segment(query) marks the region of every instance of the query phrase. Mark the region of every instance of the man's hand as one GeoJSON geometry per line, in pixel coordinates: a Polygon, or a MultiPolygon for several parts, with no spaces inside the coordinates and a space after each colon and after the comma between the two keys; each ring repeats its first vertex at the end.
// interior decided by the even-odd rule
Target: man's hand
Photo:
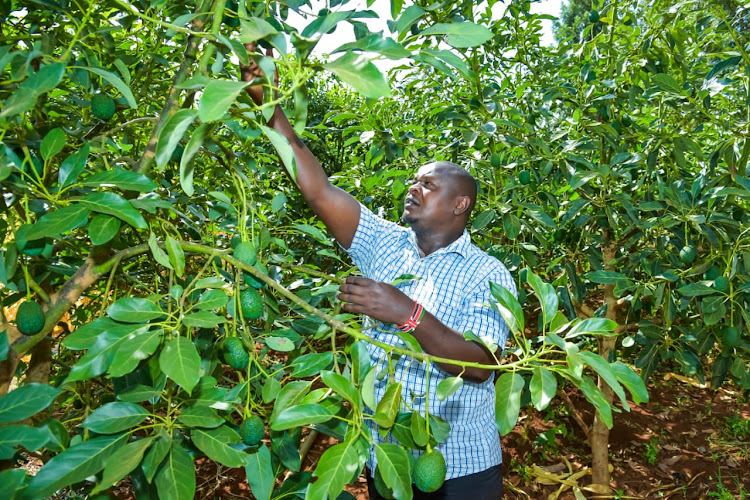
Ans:
{"type": "Polygon", "coordinates": [[[411,314],[415,302],[397,288],[389,284],[372,280],[364,277],[355,276],[346,278],[345,283],[341,285],[337,298],[345,302],[343,310],[354,313],[367,315],[378,321],[400,325],[406,322],[411,314]]]}
{"type": "MultiPolygon", "coordinates": [[[[249,57],[249,65],[240,65],[241,73],[241,80],[245,82],[251,82],[257,79],[262,79],[264,75],[261,69],[252,57],[252,54],[255,53],[256,46],[255,42],[245,44],[249,57]]],[[[247,92],[258,106],[263,105],[263,85],[257,84],[246,88],[247,92]]],[[[274,72],[274,83],[278,88],[278,72],[274,72]]],[[[268,48],[266,52],[266,56],[273,57],[272,49],[268,48]]]]}

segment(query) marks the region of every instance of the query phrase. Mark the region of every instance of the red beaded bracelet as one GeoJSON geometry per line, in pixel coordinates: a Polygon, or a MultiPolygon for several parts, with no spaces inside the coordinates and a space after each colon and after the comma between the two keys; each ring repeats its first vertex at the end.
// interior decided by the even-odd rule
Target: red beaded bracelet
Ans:
{"type": "Polygon", "coordinates": [[[425,312],[423,306],[415,301],[414,306],[409,319],[402,325],[397,325],[397,328],[401,330],[406,333],[409,333],[414,331],[422,320],[425,312]]]}

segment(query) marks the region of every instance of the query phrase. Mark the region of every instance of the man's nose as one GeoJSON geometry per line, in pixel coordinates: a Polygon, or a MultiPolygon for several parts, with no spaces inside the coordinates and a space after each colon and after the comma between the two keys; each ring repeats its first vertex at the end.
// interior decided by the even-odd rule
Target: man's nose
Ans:
{"type": "Polygon", "coordinates": [[[408,187],[408,193],[413,195],[418,193],[420,184],[417,182],[413,183],[408,187]]]}

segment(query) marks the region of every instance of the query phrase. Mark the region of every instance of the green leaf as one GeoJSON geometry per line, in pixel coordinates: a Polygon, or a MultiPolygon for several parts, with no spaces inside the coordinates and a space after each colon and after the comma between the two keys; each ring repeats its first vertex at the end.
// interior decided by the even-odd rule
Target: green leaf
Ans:
{"type": "Polygon", "coordinates": [[[155,160],[157,167],[161,170],[168,164],[176,147],[181,140],[185,132],[193,122],[198,114],[197,110],[191,109],[180,109],[170,116],[160,132],[155,154],[155,160]]]}
{"type": "Polygon", "coordinates": [[[388,385],[384,395],[377,405],[375,414],[373,416],[373,420],[381,427],[386,429],[392,427],[398,412],[401,400],[402,385],[399,381],[398,383],[388,385]]]}
{"type": "Polygon", "coordinates": [[[366,56],[357,54],[352,52],[349,52],[334,61],[324,64],[324,68],[334,73],[360,93],[369,98],[377,98],[390,95],[390,88],[388,83],[382,74],[374,64],[366,56]]]}
{"type": "Polygon", "coordinates": [[[15,500],[19,497],[15,494],[22,486],[26,477],[26,471],[23,469],[7,469],[0,472],[0,498],[7,500],[15,500]]]}
{"type": "Polygon", "coordinates": [[[328,408],[319,404],[301,404],[286,409],[280,412],[276,417],[271,419],[270,426],[272,430],[278,431],[325,422],[331,419],[334,416],[328,408]]]}
{"type": "Polygon", "coordinates": [[[618,381],[628,389],[632,396],[634,403],[638,404],[649,401],[649,396],[647,388],[642,378],[625,364],[620,361],[614,361],[610,366],[618,381]]]}
{"type": "Polygon", "coordinates": [[[501,435],[506,435],[511,432],[517,421],[520,411],[521,395],[524,385],[524,379],[520,374],[508,372],[501,375],[495,384],[496,400],[495,412],[496,414],[496,426],[501,435]]]}
{"type": "Polygon", "coordinates": [[[70,437],[68,431],[60,421],[54,418],[47,418],[38,425],[38,428],[44,431],[47,435],[46,448],[51,451],[60,452],[67,448],[70,441],[70,437]]]}
{"type": "Polygon", "coordinates": [[[60,390],[49,385],[38,383],[32,383],[30,384],[25,384],[9,392],[0,398],[0,424],[8,423],[23,420],[34,415],[40,411],[48,407],[54,400],[60,392],[60,390]]]}
{"type": "Polygon", "coordinates": [[[154,258],[160,265],[169,269],[173,269],[172,265],[166,252],[160,247],[155,235],[153,232],[150,232],[148,242],[149,247],[154,258]]]}
{"type": "Polygon", "coordinates": [[[0,332],[0,361],[6,360],[9,351],[9,347],[6,330],[5,331],[0,332]]]}
{"type": "Polygon", "coordinates": [[[556,393],[557,389],[557,380],[554,374],[549,370],[540,366],[533,368],[533,374],[530,383],[530,390],[532,402],[537,411],[541,411],[547,407],[556,393]]]}
{"type": "Polygon", "coordinates": [[[123,198],[119,194],[108,192],[90,194],[80,200],[79,202],[94,212],[108,214],[119,218],[138,229],[143,229],[149,226],[140,213],[131,205],[129,201],[123,198]]]}
{"type": "Polygon", "coordinates": [[[480,230],[487,226],[494,219],[496,215],[494,210],[489,209],[484,211],[477,216],[472,224],[472,230],[480,230]]]}
{"type": "Polygon", "coordinates": [[[325,245],[331,246],[331,242],[321,230],[316,227],[312,226],[308,224],[295,224],[293,227],[297,230],[312,237],[317,241],[325,245]]]}
{"type": "Polygon", "coordinates": [[[0,427],[0,460],[4,460],[11,459],[17,452],[16,448],[20,447],[32,453],[46,445],[50,437],[48,432],[44,429],[23,425],[9,425],[0,427]]]}
{"type": "Polygon", "coordinates": [[[224,423],[224,419],[220,417],[214,409],[203,406],[191,406],[184,409],[177,418],[177,422],[192,427],[214,428],[224,423]]]}
{"type": "Polygon", "coordinates": [[[446,42],[456,48],[462,48],[475,47],[483,44],[493,37],[492,31],[485,27],[471,22],[462,22],[458,23],[438,23],[431,26],[421,32],[422,35],[435,35],[439,34],[448,35],[446,42]]]}
{"type": "Polygon", "coordinates": [[[684,95],[684,91],[682,87],[671,75],[660,73],[653,76],[652,80],[655,85],[665,92],[682,96],[684,95]]]}
{"type": "Polygon", "coordinates": [[[282,163],[288,174],[296,185],[297,168],[296,162],[292,148],[287,139],[282,135],[273,129],[261,125],[260,128],[269,139],[279,155],[282,163]]]}
{"type": "Polygon", "coordinates": [[[269,377],[263,385],[262,392],[262,398],[264,403],[269,403],[274,400],[279,394],[281,390],[281,383],[277,379],[273,377],[269,377]]]}
{"type": "Polygon", "coordinates": [[[583,368],[583,361],[580,355],[578,346],[576,344],[569,342],[565,342],[564,346],[566,353],[566,360],[570,369],[571,375],[577,379],[581,379],[583,368]]]}
{"type": "Polygon", "coordinates": [[[235,101],[237,97],[245,88],[249,84],[246,82],[241,82],[225,80],[212,80],[205,86],[199,105],[198,113],[201,121],[207,123],[218,120],[223,116],[235,101]]]}
{"type": "Polygon", "coordinates": [[[276,351],[283,352],[290,352],[296,348],[295,343],[289,339],[285,337],[266,337],[264,340],[267,346],[272,349],[276,351]]]}
{"type": "Polygon", "coordinates": [[[89,177],[82,181],[80,185],[95,187],[106,187],[113,186],[126,191],[135,191],[143,193],[154,191],[157,187],[156,183],[144,174],[120,169],[106,171],[100,172],[89,177]]]}
{"type": "Polygon", "coordinates": [[[58,182],[61,188],[75,182],[80,174],[84,171],[87,159],[90,152],[90,146],[88,142],[86,142],[81,149],[67,157],[61,164],[58,174],[58,182]]]}
{"type": "Polygon", "coordinates": [[[184,274],[185,260],[184,252],[178,241],[167,234],[166,241],[166,247],[170,262],[177,276],[180,277],[184,274]]]}
{"type": "Polygon", "coordinates": [[[245,468],[247,479],[249,484],[254,498],[258,500],[269,500],[273,491],[274,482],[275,478],[273,473],[271,455],[266,445],[262,443],[256,451],[249,454],[245,468]]]}
{"type": "Polygon", "coordinates": [[[724,70],[728,68],[736,66],[741,61],[742,57],[739,55],[733,56],[718,62],[713,66],[711,70],[706,76],[704,80],[707,82],[724,70]]]}
{"type": "Polygon", "coordinates": [[[0,113],[0,118],[4,118],[17,115],[29,109],[35,105],[38,98],[41,94],[48,92],[56,87],[63,77],[66,67],[64,63],[55,63],[42,66],[38,71],[27,78],[5,102],[3,110],[0,113]]]}
{"type": "Polygon", "coordinates": [[[265,38],[278,32],[273,26],[262,18],[250,17],[249,19],[240,19],[241,27],[240,41],[243,43],[250,43],[265,38]]]}
{"type": "Polygon", "coordinates": [[[246,465],[248,458],[247,454],[228,445],[239,442],[241,438],[238,433],[225,426],[222,426],[218,428],[206,431],[199,429],[193,429],[191,436],[192,440],[196,447],[204,453],[211,459],[228,467],[240,467],[246,465]]]}
{"type": "Polygon", "coordinates": [[[300,402],[310,390],[311,382],[302,380],[296,380],[285,384],[277,396],[272,412],[271,421],[273,421],[280,412],[289,407],[300,402]]]}
{"type": "Polygon", "coordinates": [[[194,344],[184,337],[179,336],[167,342],[159,357],[159,366],[164,373],[182,387],[189,395],[198,382],[200,377],[200,357],[194,344]]]}
{"type": "Polygon", "coordinates": [[[162,428],[155,441],[148,452],[145,456],[141,466],[142,469],[147,481],[151,482],[158,471],[160,466],[171,449],[172,440],[169,434],[162,428]]]}
{"type": "Polygon", "coordinates": [[[132,333],[127,340],[116,351],[107,372],[112,377],[118,377],[126,375],[134,371],[138,366],[142,360],[146,359],[154,353],[161,343],[164,331],[160,329],[148,330],[143,329],[139,331],[132,333]]]}
{"type": "Polygon", "coordinates": [[[90,349],[104,332],[113,332],[128,335],[142,329],[147,329],[148,326],[137,324],[124,324],[118,323],[106,317],[96,319],[77,328],[69,335],[64,339],[62,343],[67,349],[76,350],[90,349]]]}
{"type": "Polygon", "coordinates": [[[518,333],[524,332],[525,324],[523,309],[517,299],[511,292],[501,285],[490,281],[490,290],[497,303],[492,305],[498,310],[509,329],[513,332],[518,333]]]}
{"type": "Polygon", "coordinates": [[[193,133],[184,149],[180,162],[180,183],[186,195],[191,196],[194,194],[193,179],[194,164],[193,159],[195,155],[200,149],[205,139],[210,133],[213,128],[212,124],[202,124],[193,133]]]}
{"type": "Polygon", "coordinates": [[[410,418],[411,422],[410,429],[414,442],[420,447],[426,446],[430,438],[426,428],[426,420],[416,411],[412,411],[410,418]]]}
{"type": "Polygon", "coordinates": [[[718,293],[716,289],[705,285],[700,283],[692,283],[677,289],[677,292],[686,297],[692,297],[710,295],[718,293]]]}
{"type": "Polygon", "coordinates": [[[566,340],[584,334],[598,334],[606,336],[616,335],[617,322],[603,318],[587,318],[573,325],[568,331],[565,336],[566,340]]]}
{"type": "Polygon", "coordinates": [[[343,442],[328,448],[321,456],[313,475],[318,478],[315,482],[309,485],[305,496],[306,500],[315,500],[329,498],[337,498],[346,485],[359,470],[359,460],[355,447],[348,442],[343,442]]]}
{"type": "Polygon", "coordinates": [[[358,340],[351,345],[350,350],[352,365],[352,378],[356,384],[361,384],[364,378],[372,368],[372,361],[367,346],[366,342],[362,340],[358,340]]]}
{"type": "Polygon", "coordinates": [[[90,210],[80,204],[75,203],[43,215],[31,228],[26,235],[28,240],[32,240],[59,235],[70,231],[75,228],[82,226],[88,221],[90,210]]]}
{"type": "Polygon", "coordinates": [[[115,301],[107,310],[107,315],[114,320],[129,323],[144,323],[160,317],[165,314],[159,306],[150,300],[139,297],[126,297],[115,301]]]}
{"type": "Polygon", "coordinates": [[[360,393],[365,404],[370,410],[375,410],[377,403],[375,397],[375,379],[377,370],[373,368],[366,375],[360,387],[360,393]]]}
{"type": "Polygon", "coordinates": [[[544,282],[535,274],[531,270],[527,268],[527,281],[534,291],[539,299],[543,314],[543,320],[545,324],[549,324],[555,317],[558,307],[558,298],[554,287],[548,283],[544,282]]]}
{"type": "Polygon", "coordinates": [[[109,488],[122,479],[136,468],[140,464],[146,450],[151,444],[154,438],[145,438],[126,444],[113,453],[107,462],[99,485],[92,492],[92,496],[109,488]]]}
{"type": "Polygon", "coordinates": [[[228,296],[223,290],[212,289],[206,291],[200,296],[196,305],[199,308],[203,310],[214,310],[225,306],[228,301],[228,296]]]}
{"type": "Polygon", "coordinates": [[[353,406],[353,408],[360,409],[362,405],[360,396],[353,384],[343,376],[331,371],[325,370],[321,372],[321,379],[327,386],[350,402],[353,406]]]}
{"type": "Polygon", "coordinates": [[[70,382],[78,380],[86,380],[100,375],[106,371],[119,348],[129,339],[130,333],[123,329],[116,329],[106,330],[98,336],[89,350],[72,368],[66,382],[70,382]]]}
{"type": "Polygon", "coordinates": [[[140,405],[124,402],[112,402],[105,404],[98,408],[84,420],[81,426],[99,434],[114,434],[129,429],[145,420],[151,414],[140,405]]]}
{"type": "Polygon", "coordinates": [[[160,500],[184,500],[194,498],[195,494],[196,482],[195,469],[189,454],[174,440],[166,460],[155,475],[155,482],[160,500]]]}
{"type": "Polygon", "coordinates": [[[161,395],[161,392],[152,387],[140,384],[135,384],[118,393],[116,398],[122,401],[134,403],[146,401],[161,395]]]}
{"type": "Polygon", "coordinates": [[[402,45],[391,38],[384,38],[379,34],[373,34],[340,46],[333,51],[335,53],[344,51],[359,50],[366,52],[376,52],[390,59],[397,60],[411,56],[411,52],[402,46],[402,45]]]}
{"type": "Polygon", "coordinates": [[[121,224],[120,219],[104,214],[99,214],[93,218],[88,226],[89,236],[93,245],[101,245],[111,240],[119,231],[121,224]]]}
{"type": "MultiPolygon", "coordinates": [[[[411,5],[404,10],[396,23],[394,33],[402,34],[408,30],[414,22],[421,18],[426,13],[423,9],[416,5],[411,5]]],[[[404,37],[399,36],[399,41],[404,37]]]]}
{"type": "Polygon", "coordinates": [[[608,284],[616,285],[623,281],[630,282],[629,278],[623,274],[617,272],[611,271],[600,270],[590,272],[585,275],[588,279],[594,283],[603,284],[607,285],[608,284]]]}
{"type": "Polygon", "coordinates": [[[101,76],[116,88],[125,98],[128,104],[131,108],[136,109],[137,105],[134,95],[127,84],[121,80],[118,76],[111,72],[95,67],[71,67],[71,69],[83,69],[92,72],[101,76]]]}
{"type": "Polygon", "coordinates": [[[380,444],[375,444],[375,453],[377,461],[377,466],[381,476],[386,485],[392,490],[395,498],[404,499],[411,499],[413,494],[411,485],[410,464],[407,452],[399,445],[388,443],[382,443],[380,444]]]}
{"type": "Polygon", "coordinates": [[[302,378],[314,375],[319,373],[323,370],[328,368],[333,363],[333,356],[331,352],[324,352],[320,353],[312,353],[303,355],[296,358],[289,366],[294,367],[292,375],[297,378],[302,378]]]}
{"type": "Polygon", "coordinates": [[[582,376],[580,380],[572,379],[571,380],[582,392],[588,401],[592,403],[597,410],[602,420],[609,429],[612,429],[613,422],[611,406],[606,400],[600,389],[596,385],[588,376],[582,376]]]}
{"type": "Polygon", "coordinates": [[[443,401],[445,400],[457,391],[463,386],[463,379],[460,377],[449,377],[439,382],[436,389],[436,396],[439,401],[443,401]]]}
{"type": "Polygon", "coordinates": [[[129,434],[98,437],[69,448],[52,458],[31,480],[28,486],[23,493],[26,498],[46,498],[64,487],[81,481],[103,469],[109,457],[128,441],[129,434]]]}
{"type": "Polygon", "coordinates": [[[66,141],[66,137],[64,131],[60,128],[54,128],[49,131],[42,141],[40,147],[40,153],[44,161],[46,161],[58,154],[65,147],[66,141]]]}

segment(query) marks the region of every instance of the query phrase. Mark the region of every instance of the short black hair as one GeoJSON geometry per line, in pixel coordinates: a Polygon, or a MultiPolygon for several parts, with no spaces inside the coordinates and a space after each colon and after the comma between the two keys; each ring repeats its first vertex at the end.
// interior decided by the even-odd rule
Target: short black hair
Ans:
{"type": "Polygon", "coordinates": [[[461,166],[455,163],[447,161],[439,161],[434,163],[436,167],[452,176],[456,181],[455,187],[457,195],[462,196],[468,196],[470,199],[470,206],[467,215],[471,213],[476,203],[477,197],[477,181],[470,172],[461,166]]]}

